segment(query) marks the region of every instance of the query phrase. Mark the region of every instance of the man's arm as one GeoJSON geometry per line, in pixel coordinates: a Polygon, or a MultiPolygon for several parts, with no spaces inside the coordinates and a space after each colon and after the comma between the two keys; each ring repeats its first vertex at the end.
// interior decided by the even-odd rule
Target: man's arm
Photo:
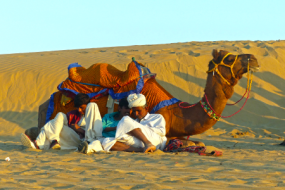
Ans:
{"type": "Polygon", "coordinates": [[[79,126],[76,124],[72,124],[70,127],[77,132],[82,134],[85,135],[85,130],[84,130],[79,126]]]}
{"type": "Polygon", "coordinates": [[[117,125],[116,127],[109,127],[110,123],[112,126],[113,118],[114,116],[111,114],[105,114],[105,115],[102,120],[103,130],[103,132],[107,132],[114,131],[117,129],[117,125]]]}
{"type": "Polygon", "coordinates": [[[116,127],[107,127],[102,131],[107,132],[114,131],[118,128],[116,127]]]}

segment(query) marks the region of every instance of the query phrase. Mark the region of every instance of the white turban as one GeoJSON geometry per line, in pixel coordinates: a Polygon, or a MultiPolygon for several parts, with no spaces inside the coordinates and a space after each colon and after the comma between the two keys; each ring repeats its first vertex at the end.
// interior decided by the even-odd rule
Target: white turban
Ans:
{"type": "Polygon", "coordinates": [[[136,107],[141,107],[146,105],[146,99],[144,95],[142,94],[130,94],[127,98],[127,100],[129,104],[129,108],[136,107]]]}

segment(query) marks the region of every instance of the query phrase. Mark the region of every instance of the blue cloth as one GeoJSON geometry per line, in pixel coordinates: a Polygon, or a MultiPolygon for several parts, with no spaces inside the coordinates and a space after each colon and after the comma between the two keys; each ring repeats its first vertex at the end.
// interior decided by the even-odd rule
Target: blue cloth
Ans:
{"type": "Polygon", "coordinates": [[[49,120],[50,122],[50,118],[52,114],[54,111],[54,96],[56,92],[52,94],[50,98],[49,104],[46,115],[46,122],[45,122],[46,124],[49,120]]]}
{"type": "Polygon", "coordinates": [[[70,69],[76,67],[83,67],[77,63],[73,63],[69,65],[68,68],[68,73],[70,69]]]}
{"type": "Polygon", "coordinates": [[[115,137],[116,131],[117,130],[106,132],[103,131],[108,127],[117,127],[118,124],[120,120],[118,120],[118,121],[114,119],[114,116],[117,114],[119,114],[119,112],[115,112],[110,114],[105,114],[102,120],[103,130],[102,135],[105,137],[115,137]]]}
{"type": "MultiPolygon", "coordinates": [[[[144,86],[144,80],[142,76],[142,70],[140,65],[135,61],[134,62],[139,72],[140,76],[140,78],[137,84],[136,89],[125,92],[119,93],[115,93],[113,88],[112,87],[109,91],[110,96],[114,99],[121,99],[127,97],[129,97],[127,96],[134,93],[139,94],[142,90],[142,89],[144,86]]],[[[150,72],[149,68],[148,71],[150,72]]]]}
{"type": "Polygon", "coordinates": [[[177,98],[173,98],[169,100],[166,100],[162,101],[155,106],[151,111],[150,113],[153,114],[159,110],[160,109],[166,106],[168,106],[176,103],[180,101],[181,100],[175,99],[177,98]]]}

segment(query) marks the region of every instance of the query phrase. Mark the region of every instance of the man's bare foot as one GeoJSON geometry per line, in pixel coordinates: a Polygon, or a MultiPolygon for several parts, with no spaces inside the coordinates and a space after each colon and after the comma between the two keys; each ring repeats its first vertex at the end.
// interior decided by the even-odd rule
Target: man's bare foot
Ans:
{"type": "Polygon", "coordinates": [[[144,153],[153,152],[156,150],[156,146],[152,145],[154,144],[148,143],[150,144],[146,144],[144,153]]]}
{"type": "Polygon", "coordinates": [[[60,150],[61,148],[61,147],[57,140],[53,140],[51,144],[50,145],[50,149],[56,150],[60,150]]]}

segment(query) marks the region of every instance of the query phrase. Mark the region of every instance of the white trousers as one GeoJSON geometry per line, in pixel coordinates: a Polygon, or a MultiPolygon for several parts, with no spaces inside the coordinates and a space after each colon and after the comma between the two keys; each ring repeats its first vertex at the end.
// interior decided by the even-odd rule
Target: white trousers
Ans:
{"type": "Polygon", "coordinates": [[[128,134],[128,132],[132,131],[133,129],[140,128],[142,132],[151,143],[158,149],[159,149],[163,150],[165,146],[167,139],[165,136],[161,136],[157,134],[149,127],[141,124],[134,120],[128,116],[125,116],[118,124],[116,133],[115,138],[105,138],[102,143],[102,145],[105,151],[110,151],[110,150],[117,141],[125,144],[131,146],[139,148],[144,148],[144,144],[138,139],[128,134]]]}
{"type": "Polygon", "coordinates": [[[37,138],[36,137],[36,142],[40,149],[46,150],[50,148],[50,144],[53,140],[57,140],[60,145],[61,145],[61,149],[76,149],[81,141],[79,135],[72,129],[68,127],[68,123],[67,118],[65,114],[61,112],[59,112],[54,119],[51,120],[42,127],[40,132],[37,138]]]}
{"type": "MultiPolygon", "coordinates": [[[[36,140],[36,142],[40,149],[44,149],[46,150],[50,148],[50,144],[53,140],[57,140],[61,147],[61,149],[77,149],[78,145],[84,140],[91,142],[102,138],[102,121],[100,113],[98,107],[96,103],[91,102],[87,105],[85,113],[85,139],[80,139],[79,135],[72,129],[68,125],[67,116],[63,113],[59,112],[54,119],[51,120],[47,123],[44,126],[41,130],[36,140]]],[[[98,143],[90,143],[90,151],[98,150],[98,143]],[[91,146],[96,144],[97,147],[93,147],[91,146]]]]}

